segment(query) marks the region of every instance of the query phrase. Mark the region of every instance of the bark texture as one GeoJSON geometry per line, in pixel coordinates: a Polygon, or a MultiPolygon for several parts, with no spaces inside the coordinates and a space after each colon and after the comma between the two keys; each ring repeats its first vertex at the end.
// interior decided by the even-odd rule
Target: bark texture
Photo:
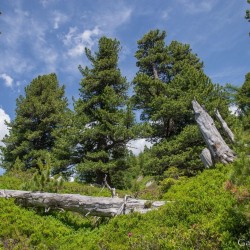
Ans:
{"type": "Polygon", "coordinates": [[[204,140],[211,154],[213,161],[217,162],[221,162],[225,164],[229,163],[234,161],[235,155],[234,153],[225,142],[219,132],[215,126],[213,119],[211,117],[206,111],[198,102],[194,100],[193,102],[192,100],[193,109],[195,113],[195,119],[202,134],[204,140]]]}
{"type": "Polygon", "coordinates": [[[213,161],[210,151],[206,148],[205,147],[202,151],[202,154],[201,152],[200,157],[205,167],[208,168],[212,166],[213,166],[213,161]]]}
{"type": "Polygon", "coordinates": [[[48,211],[48,210],[53,209],[58,209],[70,211],[77,212],[84,215],[88,214],[89,215],[103,217],[112,217],[116,215],[123,214],[127,214],[132,212],[136,212],[145,213],[154,209],[156,209],[165,204],[165,201],[157,201],[139,200],[130,198],[126,196],[124,199],[120,198],[98,197],[84,196],[77,194],[66,194],[48,193],[27,191],[15,190],[0,190],[0,198],[15,198],[18,203],[25,207],[41,207],[48,211]]]}
{"type": "Polygon", "coordinates": [[[215,111],[216,118],[220,121],[218,122],[220,122],[223,129],[224,130],[231,141],[232,142],[234,143],[235,141],[234,135],[230,128],[229,128],[227,124],[221,116],[217,108],[215,111]]]}

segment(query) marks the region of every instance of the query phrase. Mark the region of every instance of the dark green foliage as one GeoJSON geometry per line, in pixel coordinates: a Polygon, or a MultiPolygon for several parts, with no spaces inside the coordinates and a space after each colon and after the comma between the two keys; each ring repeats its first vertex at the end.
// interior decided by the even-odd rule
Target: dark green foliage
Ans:
{"type": "Polygon", "coordinates": [[[53,177],[52,179],[51,174],[51,163],[49,158],[46,159],[46,164],[44,165],[41,160],[38,160],[37,165],[38,163],[39,170],[36,171],[33,176],[31,180],[27,181],[24,185],[21,186],[21,189],[26,190],[37,191],[48,192],[57,193],[60,188],[61,188],[63,184],[63,180],[62,177],[57,178],[53,177]]]}
{"type": "Polygon", "coordinates": [[[245,77],[245,81],[242,86],[238,91],[236,98],[237,98],[237,103],[239,106],[239,107],[245,116],[246,115],[250,112],[250,72],[248,73],[247,73],[245,77]]]}
{"type": "Polygon", "coordinates": [[[236,96],[236,104],[238,105],[240,112],[240,116],[243,122],[244,129],[250,130],[250,73],[247,73],[245,77],[245,81],[242,86],[238,89],[236,96]]]}
{"type": "Polygon", "coordinates": [[[233,170],[231,174],[230,180],[235,184],[239,186],[246,186],[249,190],[250,192],[250,157],[249,159],[250,151],[250,145],[249,143],[250,139],[250,135],[248,131],[244,131],[243,127],[239,122],[237,125],[236,139],[237,143],[234,148],[234,150],[237,154],[238,156],[236,160],[234,161],[233,166],[233,170]]]}
{"type": "MultiPolygon", "coordinates": [[[[245,80],[241,87],[237,87],[229,84],[226,87],[227,93],[227,97],[230,103],[236,107],[237,107],[237,114],[239,117],[241,122],[242,122],[244,130],[249,130],[250,128],[250,78],[250,73],[245,74],[245,80]]],[[[240,124],[236,124],[237,128],[240,124]]]]}
{"type": "Polygon", "coordinates": [[[55,130],[61,126],[64,119],[64,114],[67,109],[67,101],[64,95],[64,86],[60,87],[57,78],[55,74],[50,74],[48,75],[40,76],[33,80],[25,89],[25,96],[20,96],[16,102],[16,116],[14,120],[7,124],[10,129],[10,134],[3,139],[3,141],[6,147],[2,147],[1,149],[3,153],[3,167],[10,170],[18,157],[21,161],[24,169],[26,169],[37,166],[37,162],[39,158],[44,160],[46,156],[53,148],[55,144],[55,138],[54,134],[55,130]]]}
{"type": "Polygon", "coordinates": [[[86,49],[86,55],[93,66],[90,70],[88,67],[83,68],[79,68],[84,77],[81,82],[80,97],[75,103],[76,121],[76,126],[79,132],[77,135],[78,142],[76,146],[77,156],[77,170],[81,179],[88,182],[95,181],[102,184],[105,173],[109,175],[109,179],[116,188],[124,187],[124,171],[129,167],[126,161],[127,155],[126,143],[133,135],[131,128],[134,120],[132,112],[130,108],[126,108],[127,102],[127,94],[128,84],[125,77],[122,77],[121,73],[118,67],[118,53],[120,50],[120,44],[115,38],[114,40],[104,37],[99,40],[99,46],[98,51],[93,56],[90,50],[86,49]]]}
{"type": "Polygon", "coordinates": [[[168,140],[164,140],[154,146],[149,150],[145,152],[144,161],[141,171],[146,175],[154,175],[158,176],[162,175],[164,171],[171,167],[176,167],[183,171],[184,174],[190,176],[194,175],[197,171],[203,168],[202,163],[199,158],[199,155],[203,148],[203,143],[200,134],[196,125],[189,125],[191,126],[186,126],[180,134],[168,140]]]}
{"type": "Polygon", "coordinates": [[[76,153],[75,146],[77,142],[77,134],[78,130],[75,126],[74,119],[74,113],[69,110],[65,113],[64,117],[66,118],[62,121],[62,126],[55,131],[54,134],[56,138],[55,144],[51,152],[52,172],[53,175],[60,174],[65,178],[67,179],[69,176],[73,174],[73,167],[75,163],[76,153]]]}
{"type": "Polygon", "coordinates": [[[196,128],[191,101],[195,99],[203,105],[212,113],[215,108],[218,108],[224,119],[229,115],[225,91],[219,85],[214,85],[211,81],[204,73],[202,69],[203,65],[195,53],[194,55],[189,46],[175,41],[166,46],[164,41],[165,37],[165,33],[158,30],[154,30],[145,35],[142,39],[138,41],[138,50],[135,55],[138,60],[137,63],[139,70],[133,81],[135,94],[133,97],[135,107],[142,110],[141,118],[150,123],[152,129],[151,138],[156,143],[148,154],[148,159],[144,165],[143,169],[144,173],[158,175],[162,174],[168,167],[175,166],[182,169],[186,169],[187,174],[194,174],[195,171],[204,168],[198,158],[204,143],[199,133],[196,128]]]}
{"type": "MultiPolygon", "coordinates": [[[[138,50],[135,55],[137,59],[137,66],[139,67],[139,71],[133,81],[135,93],[133,97],[135,107],[142,110],[141,119],[151,122],[154,129],[153,133],[153,137],[162,138],[167,138],[179,131],[183,126],[182,122],[177,122],[184,110],[185,106],[191,106],[190,98],[186,92],[190,89],[191,100],[195,97],[198,90],[194,92],[198,84],[193,83],[193,89],[191,83],[200,81],[199,71],[196,74],[196,70],[202,69],[202,64],[196,56],[191,53],[191,50],[188,45],[184,45],[177,42],[173,42],[168,46],[166,46],[164,41],[165,33],[158,30],[154,31],[151,31],[138,41],[138,50]],[[181,101],[178,97],[185,98],[185,103],[181,106],[181,101]],[[177,75],[181,76],[174,83],[173,81],[177,75]],[[171,87],[168,83],[172,83],[171,87]],[[186,75],[180,75],[182,73],[186,75]]],[[[206,86],[208,84],[208,80],[204,78],[203,82],[206,86]]],[[[185,113],[184,115],[182,119],[185,119],[185,113]]],[[[202,90],[204,92],[204,85],[202,90]]]]}

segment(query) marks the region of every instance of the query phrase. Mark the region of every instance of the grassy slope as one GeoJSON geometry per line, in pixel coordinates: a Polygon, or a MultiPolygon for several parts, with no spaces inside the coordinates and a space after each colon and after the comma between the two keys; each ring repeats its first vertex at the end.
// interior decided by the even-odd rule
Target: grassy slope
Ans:
{"type": "MultiPolygon", "coordinates": [[[[48,215],[32,210],[25,209],[15,205],[12,200],[0,199],[0,241],[3,249],[122,249],[235,249],[239,247],[237,243],[239,237],[243,237],[246,233],[249,225],[242,213],[238,212],[239,204],[232,194],[224,188],[225,182],[227,180],[230,167],[220,167],[216,169],[207,170],[197,176],[181,182],[171,187],[169,191],[164,195],[164,199],[171,201],[160,210],[151,212],[144,215],[136,214],[120,216],[103,222],[97,227],[93,218],[88,220],[78,215],[70,213],[53,213],[48,215]]],[[[22,176],[17,177],[5,176],[0,178],[0,188],[18,188],[22,182],[22,176]]],[[[87,195],[91,194],[90,188],[75,184],[65,184],[64,191],[77,192],[87,190],[87,195]]],[[[99,194],[95,187],[94,194],[99,194]]]]}

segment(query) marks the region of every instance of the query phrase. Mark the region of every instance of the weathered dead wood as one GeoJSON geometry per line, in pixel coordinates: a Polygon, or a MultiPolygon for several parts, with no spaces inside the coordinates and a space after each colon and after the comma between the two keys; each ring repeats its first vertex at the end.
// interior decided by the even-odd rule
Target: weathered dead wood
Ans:
{"type": "Polygon", "coordinates": [[[195,119],[202,134],[204,140],[211,154],[213,161],[217,162],[221,162],[225,164],[226,164],[234,161],[235,155],[234,153],[225,142],[219,132],[215,126],[213,119],[211,117],[206,111],[198,102],[194,100],[192,103],[195,114],[195,119]]]}
{"type": "Polygon", "coordinates": [[[228,126],[224,119],[222,118],[220,114],[218,109],[215,109],[215,113],[216,117],[219,121],[220,122],[223,129],[224,130],[231,141],[232,142],[234,143],[235,141],[234,135],[230,128],[228,126]]]}
{"type": "Polygon", "coordinates": [[[104,185],[109,189],[111,193],[111,197],[114,198],[119,196],[116,194],[116,189],[115,188],[111,188],[107,181],[107,174],[105,174],[104,181],[104,185]]]}
{"type": "Polygon", "coordinates": [[[201,155],[200,153],[200,158],[202,161],[205,167],[208,168],[212,166],[213,166],[213,162],[212,157],[210,151],[206,148],[205,147],[202,151],[201,155]]]}
{"type": "Polygon", "coordinates": [[[59,209],[69,211],[77,212],[84,215],[88,214],[89,215],[103,217],[112,217],[118,214],[127,214],[132,212],[136,212],[145,213],[154,209],[156,209],[165,204],[165,201],[156,201],[140,200],[127,197],[123,198],[98,197],[84,196],[77,194],[66,194],[48,193],[27,191],[15,190],[0,190],[0,198],[15,198],[18,203],[25,207],[42,207],[47,211],[51,209],[59,209]]]}

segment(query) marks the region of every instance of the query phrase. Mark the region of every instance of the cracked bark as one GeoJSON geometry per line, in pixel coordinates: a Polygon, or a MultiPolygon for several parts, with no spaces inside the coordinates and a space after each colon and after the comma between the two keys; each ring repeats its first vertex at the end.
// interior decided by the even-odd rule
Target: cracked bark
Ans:
{"type": "Polygon", "coordinates": [[[98,197],[84,196],[77,194],[66,194],[48,193],[17,190],[0,190],[0,198],[12,198],[16,199],[17,203],[25,207],[39,207],[43,208],[47,211],[51,209],[57,209],[76,212],[84,215],[88,214],[89,215],[103,217],[112,217],[119,214],[126,214],[134,212],[145,213],[154,209],[156,209],[165,204],[165,201],[150,201],[151,206],[149,208],[148,205],[149,201],[130,198],[126,198],[125,202],[123,198],[113,197],[115,198],[105,197],[98,197]]]}
{"type": "Polygon", "coordinates": [[[229,163],[234,161],[235,157],[236,157],[234,153],[226,143],[215,126],[213,119],[211,117],[206,111],[198,102],[194,100],[193,102],[192,100],[193,109],[195,113],[195,119],[197,123],[207,147],[209,150],[213,161],[216,162],[221,162],[225,164],[229,163]]]}
{"type": "Polygon", "coordinates": [[[215,113],[216,117],[219,121],[220,122],[223,129],[226,133],[231,142],[233,142],[234,144],[235,140],[234,135],[230,128],[229,128],[227,124],[221,116],[218,110],[219,109],[215,109],[215,113]]]}

